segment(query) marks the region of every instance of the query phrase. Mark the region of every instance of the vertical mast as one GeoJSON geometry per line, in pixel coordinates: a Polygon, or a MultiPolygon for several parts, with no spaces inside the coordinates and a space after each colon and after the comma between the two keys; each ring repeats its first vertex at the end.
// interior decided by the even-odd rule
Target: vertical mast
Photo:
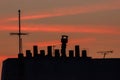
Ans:
{"type": "Polygon", "coordinates": [[[18,42],[19,52],[18,57],[22,56],[23,55],[22,50],[22,35],[29,35],[26,33],[22,33],[21,30],[21,12],[22,11],[18,10],[18,26],[19,28],[18,33],[9,33],[12,35],[17,35],[18,37],[19,44],[18,42]]]}
{"type": "Polygon", "coordinates": [[[19,24],[18,22],[19,26],[19,35],[18,33],[19,39],[19,54],[23,53],[22,52],[22,44],[21,31],[21,12],[22,11],[18,10],[18,18],[19,24]]]}

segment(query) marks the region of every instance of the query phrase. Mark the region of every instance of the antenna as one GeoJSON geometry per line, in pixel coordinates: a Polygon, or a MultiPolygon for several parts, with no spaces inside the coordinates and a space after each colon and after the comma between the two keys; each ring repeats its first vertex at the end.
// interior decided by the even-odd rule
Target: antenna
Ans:
{"type": "Polygon", "coordinates": [[[18,48],[19,46],[19,54],[23,54],[22,49],[22,35],[28,35],[28,33],[22,33],[21,30],[21,12],[22,11],[18,10],[18,24],[19,28],[18,33],[10,33],[10,35],[17,35],[18,37],[18,42],[19,40],[18,46],[19,44],[18,48]]]}
{"type": "Polygon", "coordinates": [[[110,53],[114,53],[113,52],[112,50],[108,51],[100,51],[96,53],[100,53],[103,54],[103,58],[105,59],[106,55],[110,53]]]}

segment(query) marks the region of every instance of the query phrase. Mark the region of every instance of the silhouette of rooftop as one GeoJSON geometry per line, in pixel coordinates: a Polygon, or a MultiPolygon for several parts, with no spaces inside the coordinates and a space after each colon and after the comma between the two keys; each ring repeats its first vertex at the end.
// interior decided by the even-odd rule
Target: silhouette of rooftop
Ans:
{"type": "Polygon", "coordinates": [[[120,71],[120,58],[110,58],[92,59],[92,57],[87,56],[87,50],[81,50],[79,45],[75,45],[75,46],[74,50],[69,50],[69,57],[66,56],[66,51],[68,40],[68,36],[64,35],[63,35],[61,39],[61,49],[56,49],[53,51],[53,46],[48,46],[47,49],[47,55],[45,55],[45,50],[39,50],[37,45],[34,45],[33,48],[33,52],[30,51],[32,50],[26,50],[26,54],[24,57],[23,54],[18,54],[18,58],[10,58],[6,59],[3,63],[2,72],[2,79],[0,80],[120,80],[120,75],[119,77],[120,71]],[[53,52],[54,53],[55,56],[53,56],[53,52]]]}

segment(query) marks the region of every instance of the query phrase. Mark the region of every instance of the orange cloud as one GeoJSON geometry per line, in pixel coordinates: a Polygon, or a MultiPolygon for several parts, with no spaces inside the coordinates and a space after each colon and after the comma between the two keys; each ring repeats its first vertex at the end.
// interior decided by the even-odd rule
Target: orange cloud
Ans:
{"type": "MultiPolygon", "coordinates": [[[[56,45],[54,46],[60,46],[61,44],[60,40],[55,40],[53,41],[49,41],[41,42],[31,43],[33,42],[27,43],[25,44],[28,46],[32,46],[37,44],[39,47],[52,46],[56,45]]],[[[94,38],[82,38],[78,39],[69,39],[68,44],[69,45],[75,44],[75,43],[79,44],[90,43],[94,41],[94,43],[96,39],[94,38]]]]}
{"type": "MultiPolygon", "coordinates": [[[[71,26],[73,25],[68,26],[70,25],[36,25],[32,26],[34,25],[29,25],[29,27],[27,26],[22,27],[23,32],[24,31],[31,32],[55,32],[59,33],[57,32],[61,33],[65,32],[70,33],[85,33],[100,34],[114,34],[119,35],[120,34],[119,29],[120,28],[109,26],[99,26],[85,25],[71,26]]],[[[0,26],[0,31],[17,31],[18,29],[18,27],[12,26],[0,26]]]]}
{"type": "Polygon", "coordinates": [[[37,26],[24,27],[23,29],[24,31],[28,31],[39,32],[39,31],[46,32],[59,32],[63,33],[61,32],[74,33],[87,33],[102,34],[120,34],[118,27],[117,29],[113,27],[108,26],[110,27],[106,26],[94,26],[90,25],[92,26],[88,25],[90,26],[86,25],[80,25],[76,26],[70,25],[35,25],[37,26]]]}
{"type": "Polygon", "coordinates": [[[6,26],[2,25],[4,26],[0,26],[0,31],[15,31],[19,29],[13,25],[13,26],[10,25],[6,26]]]}
{"type": "MultiPolygon", "coordinates": [[[[119,1],[114,1],[110,3],[98,4],[94,5],[93,3],[93,5],[81,6],[70,7],[64,8],[60,8],[46,12],[44,12],[40,14],[39,13],[34,15],[24,16],[23,15],[22,20],[38,19],[46,18],[59,16],[74,15],[84,13],[88,13],[101,11],[110,10],[120,9],[119,1]]],[[[18,18],[14,17],[16,18],[10,18],[6,20],[14,21],[18,20],[18,18]]]]}

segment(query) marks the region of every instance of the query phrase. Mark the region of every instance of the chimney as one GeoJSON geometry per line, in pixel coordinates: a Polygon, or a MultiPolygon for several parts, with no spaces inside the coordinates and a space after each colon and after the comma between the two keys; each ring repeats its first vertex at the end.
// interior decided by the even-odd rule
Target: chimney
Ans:
{"type": "Polygon", "coordinates": [[[26,58],[32,58],[32,54],[30,50],[26,50],[26,58]]]}
{"type": "Polygon", "coordinates": [[[68,42],[68,36],[64,35],[62,35],[61,42],[62,43],[61,47],[61,51],[62,57],[66,57],[66,45],[68,42]]]}
{"type": "Polygon", "coordinates": [[[40,56],[43,57],[45,56],[45,50],[40,50],[40,56]]]}
{"type": "Polygon", "coordinates": [[[73,50],[69,50],[69,57],[74,57],[74,51],[73,50]]]}
{"type": "Polygon", "coordinates": [[[75,48],[75,57],[80,57],[80,50],[79,45],[76,45],[75,48]]]}
{"type": "Polygon", "coordinates": [[[55,57],[60,57],[60,54],[59,49],[55,49],[55,57]]]}
{"type": "Polygon", "coordinates": [[[87,51],[86,50],[82,50],[82,58],[86,58],[87,56],[87,51]]]}
{"type": "Polygon", "coordinates": [[[23,54],[19,53],[18,56],[19,60],[20,59],[24,58],[23,54]]]}
{"type": "Polygon", "coordinates": [[[48,46],[47,48],[47,52],[49,57],[52,57],[52,46],[48,46]]]}
{"type": "Polygon", "coordinates": [[[34,57],[37,57],[38,55],[38,46],[34,45],[33,48],[33,53],[34,57]]]}

